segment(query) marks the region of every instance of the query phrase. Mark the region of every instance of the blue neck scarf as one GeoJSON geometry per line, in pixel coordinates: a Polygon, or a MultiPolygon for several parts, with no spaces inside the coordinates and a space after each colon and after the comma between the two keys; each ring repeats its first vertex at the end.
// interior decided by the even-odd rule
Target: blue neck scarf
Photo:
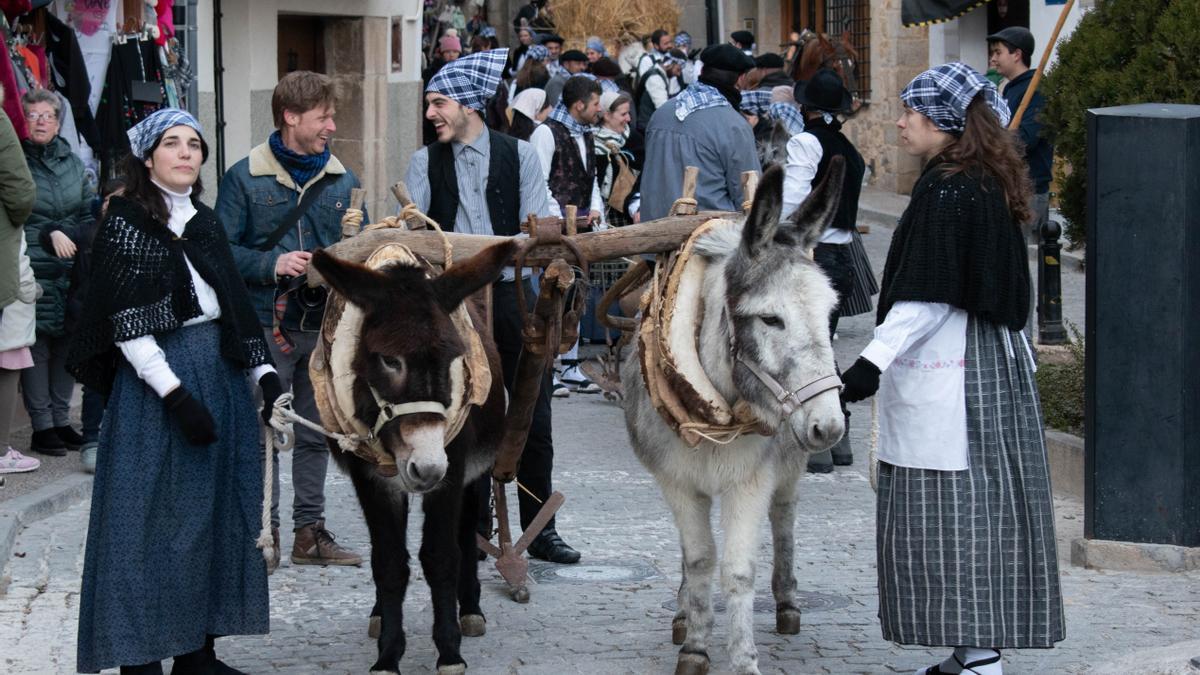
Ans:
{"type": "Polygon", "coordinates": [[[302,155],[293,151],[285,146],[280,133],[277,129],[269,138],[269,146],[273,154],[284,168],[295,183],[297,188],[300,189],[324,169],[331,156],[330,148],[326,145],[324,152],[319,155],[302,155]]]}

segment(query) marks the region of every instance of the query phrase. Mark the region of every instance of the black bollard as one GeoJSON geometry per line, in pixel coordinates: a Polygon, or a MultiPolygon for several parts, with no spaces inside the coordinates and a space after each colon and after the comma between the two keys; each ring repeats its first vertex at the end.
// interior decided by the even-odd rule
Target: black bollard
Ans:
{"type": "Polygon", "coordinates": [[[1046,345],[1057,345],[1066,344],[1068,339],[1062,318],[1061,251],[1060,239],[1061,227],[1056,221],[1047,219],[1041,230],[1040,256],[1038,266],[1038,298],[1037,309],[1038,331],[1038,343],[1046,345]]]}

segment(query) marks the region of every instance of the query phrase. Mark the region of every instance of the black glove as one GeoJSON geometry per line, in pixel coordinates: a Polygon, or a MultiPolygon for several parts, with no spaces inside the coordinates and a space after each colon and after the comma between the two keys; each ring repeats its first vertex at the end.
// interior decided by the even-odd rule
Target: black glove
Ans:
{"type": "Polygon", "coordinates": [[[186,440],[193,445],[209,445],[217,440],[214,421],[208,409],[199,401],[192,397],[188,391],[181,386],[168,393],[164,400],[169,415],[182,432],[186,440]]]}
{"type": "Polygon", "coordinates": [[[844,386],[841,395],[842,400],[848,402],[857,402],[874,395],[879,388],[880,370],[874,364],[865,358],[859,357],[851,367],[842,373],[841,378],[844,386]]]}
{"type": "Polygon", "coordinates": [[[281,382],[276,372],[270,371],[261,376],[258,383],[262,396],[263,404],[261,412],[261,417],[264,423],[269,426],[270,420],[273,413],[273,408],[276,401],[282,394],[282,389],[281,382]]]}

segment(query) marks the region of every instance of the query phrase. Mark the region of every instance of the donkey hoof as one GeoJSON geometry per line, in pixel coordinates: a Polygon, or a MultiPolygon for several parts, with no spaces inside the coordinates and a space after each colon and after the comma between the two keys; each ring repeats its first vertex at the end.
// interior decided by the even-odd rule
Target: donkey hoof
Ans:
{"type": "Polygon", "coordinates": [[[675,670],[675,675],[707,675],[709,667],[709,657],[705,652],[698,653],[680,653],[675,670]]]}
{"type": "Polygon", "coordinates": [[[528,588],[524,586],[514,588],[511,592],[511,598],[516,602],[520,604],[527,604],[530,600],[530,594],[528,588]]]}
{"type": "Polygon", "coordinates": [[[368,637],[372,639],[378,639],[381,633],[381,626],[382,622],[380,616],[371,616],[369,620],[368,629],[368,637]]]}
{"type": "Polygon", "coordinates": [[[457,663],[459,664],[439,665],[437,668],[437,675],[463,675],[467,672],[467,667],[465,663],[457,663]]]}
{"type": "Polygon", "coordinates": [[[687,635],[687,623],[686,618],[680,617],[674,619],[672,622],[672,642],[676,645],[681,645],[685,642],[687,635]]]}
{"type": "Polygon", "coordinates": [[[460,628],[462,636],[471,637],[478,637],[483,636],[486,632],[486,620],[482,615],[474,614],[460,616],[460,628]]]}
{"type": "Polygon", "coordinates": [[[777,610],[776,621],[776,629],[779,634],[792,635],[799,634],[801,629],[801,613],[799,609],[793,608],[786,608],[777,610]]]}

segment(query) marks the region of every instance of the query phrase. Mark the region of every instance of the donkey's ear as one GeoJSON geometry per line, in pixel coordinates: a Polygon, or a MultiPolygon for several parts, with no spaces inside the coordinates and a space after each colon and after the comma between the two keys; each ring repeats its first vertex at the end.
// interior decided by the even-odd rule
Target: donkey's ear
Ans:
{"type": "Polygon", "coordinates": [[[807,197],[796,210],[791,219],[795,224],[795,238],[802,249],[809,250],[813,248],[836,215],[839,207],[845,172],[845,159],[839,155],[831,159],[824,179],[807,197]]]}
{"type": "Polygon", "coordinates": [[[742,233],[742,249],[752,258],[758,256],[771,245],[779,226],[782,206],[782,196],[784,171],[778,164],[772,164],[763,175],[756,192],[750,213],[745,222],[742,233]]]}
{"type": "Polygon", "coordinates": [[[318,249],[313,254],[311,263],[324,278],[325,282],[334,290],[356,305],[365,306],[370,305],[370,299],[378,290],[386,285],[388,277],[364,265],[339,259],[322,249],[318,249]]]}
{"type": "Polygon", "coordinates": [[[464,299],[483,287],[497,280],[505,266],[510,265],[519,245],[515,240],[509,240],[484,249],[470,258],[456,263],[448,270],[433,280],[435,296],[442,307],[448,312],[453,311],[464,299]]]}

